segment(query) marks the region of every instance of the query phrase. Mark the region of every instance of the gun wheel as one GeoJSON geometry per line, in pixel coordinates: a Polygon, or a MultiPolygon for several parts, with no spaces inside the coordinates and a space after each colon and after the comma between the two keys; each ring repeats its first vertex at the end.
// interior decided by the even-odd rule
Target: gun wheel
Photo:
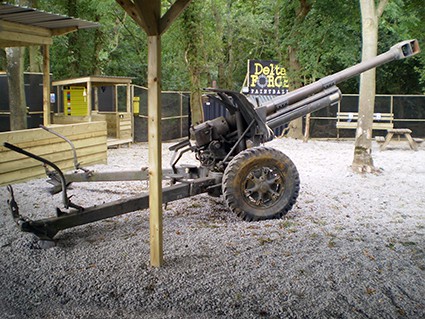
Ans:
{"type": "Polygon", "coordinates": [[[290,210],[296,201],[299,191],[299,186],[300,182],[298,172],[294,164],[286,155],[279,151],[272,148],[264,147],[256,147],[244,151],[235,156],[229,164],[224,172],[222,189],[225,200],[230,210],[242,218],[247,221],[253,221],[280,218],[290,210]]]}

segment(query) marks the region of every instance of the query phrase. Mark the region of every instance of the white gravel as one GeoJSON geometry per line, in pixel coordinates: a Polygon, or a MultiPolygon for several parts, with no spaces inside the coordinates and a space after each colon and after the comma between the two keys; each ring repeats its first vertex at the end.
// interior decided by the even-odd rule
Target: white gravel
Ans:
{"type": "MultiPolygon", "coordinates": [[[[14,224],[6,204],[7,192],[4,186],[0,190],[0,318],[416,318],[425,318],[425,146],[416,152],[409,150],[406,142],[381,153],[374,143],[374,163],[383,170],[380,175],[356,175],[349,169],[353,156],[353,142],[311,141],[307,143],[286,139],[277,139],[267,144],[283,151],[294,161],[300,173],[301,189],[297,203],[284,219],[250,223],[242,221],[228,211],[221,199],[203,195],[170,203],[164,211],[164,267],[154,268],[149,267],[149,211],[141,211],[60,232],[57,236],[58,246],[46,250],[38,249],[31,235],[20,232],[14,224]]],[[[49,186],[43,178],[14,186],[16,199],[23,215],[36,219],[54,214],[56,206],[61,206],[61,195],[51,195],[46,192],[49,186]]],[[[136,194],[147,187],[146,182],[75,184],[71,192],[75,203],[87,206],[136,194]]],[[[108,164],[92,167],[97,171],[140,168],[147,165],[147,144],[139,144],[108,151],[108,164]]],[[[164,167],[170,157],[167,143],[164,147],[164,167]]]]}

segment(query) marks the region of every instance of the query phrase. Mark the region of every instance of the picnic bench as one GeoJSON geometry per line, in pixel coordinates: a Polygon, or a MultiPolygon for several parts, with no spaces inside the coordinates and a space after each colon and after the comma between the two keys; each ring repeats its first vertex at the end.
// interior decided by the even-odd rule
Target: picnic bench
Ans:
{"type": "MultiPolygon", "coordinates": [[[[336,125],[337,129],[356,129],[357,127],[358,116],[358,112],[337,112],[337,121],[336,125]]],[[[393,129],[393,125],[394,115],[393,113],[373,113],[373,120],[372,129],[377,130],[384,130],[393,129]]]]}
{"type": "Polygon", "coordinates": [[[386,149],[389,144],[394,136],[397,136],[399,141],[401,136],[404,136],[409,144],[409,145],[411,149],[416,151],[418,150],[417,143],[411,136],[412,131],[409,129],[387,129],[387,134],[383,143],[380,147],[381,151],[386,149]]]}

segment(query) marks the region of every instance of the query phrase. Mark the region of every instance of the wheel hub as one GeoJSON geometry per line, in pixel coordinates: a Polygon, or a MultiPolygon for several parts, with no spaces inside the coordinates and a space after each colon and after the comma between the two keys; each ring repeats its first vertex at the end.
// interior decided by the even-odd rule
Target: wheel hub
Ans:
{"type": "Polygon", "coordinates": [[[248,175],[244,184],[244,192],[245,200],[251,205],[258,207],[268,207],[273,205],[279,198],[281,194],[283,182],[280,177],[280,175],[276,172],[276,168],[264,167],[256,168],[250,171],[248,175]]]}

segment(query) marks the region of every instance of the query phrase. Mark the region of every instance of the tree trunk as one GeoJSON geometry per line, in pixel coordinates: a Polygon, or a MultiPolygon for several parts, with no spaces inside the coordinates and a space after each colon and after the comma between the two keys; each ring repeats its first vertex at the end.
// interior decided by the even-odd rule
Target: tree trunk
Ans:
{"type": "MultiPolygon", "coordinates": [[[[297,54],[298,47],[289,46],[288,49],[288,56],[289,64],[288,68],[295,77],[294,81],[290,85],[292,90],[301,86],[300,74],[301,66],[298,59],[297,54]]],[[[299,7],[295,11],[295,15],[294,30],[296,30],[299,25],[301,25],[307,16],[311,9],[311,5],[309,1],[305,0],[299,0],[299,7]]],[[[288,126],[288,136],[297,139],[303,139],[303,132],[302,127],[303,121],[301,117],[290,122],[288,126]]]]}
{"type": "MultiPolygon", "coordinates": [[[[292,90],[297,88],[301,86],[301,81],[299,81],[299,71],[301,68],[300,64],[297,58],[296,49],[292,47],[288,47],[289,67],[290,71],[291,69],[291,74],[297,74],[294,79],[290,84],[292,90]]],[[[292,138],[299,139],[303,139],[302,122],[302,116],[288,123],[288,131],[287,135],[292,138]]]]}
{"type": "Polygon", "coordinates": [[[28,52],[29,50],[29,59],[30,67],[29,71],[38,73],[42,72],[42,57],[39,46],[30,46],[28,52]]]}
{"type": "Polygon", "coordinates": [[[200,72],[192,71],[191,76],[191,92],[190,103],[192,120],[192,124],[195,125],[201,123],[203,120],[203,108],[202,101],[201,80],[201,76],[200,72]]]}
{"type": "MultiPolygon", "coordinates": [[[[361,74],[360,79],[359,102],[358,122],[356,132],[354,156],[352,166],[353,171],[358,172],[376,172],[373,162],[371,144],[372,146],[372,129],[375,98],[376,84],[376,70],[373,69],[361,74]]],[[[381,0],[377,9],[375,6],[375,1],[365,0],[360,0],[361,13],[362,19],[362,61],[367,61],[377,55],[378,37],[378,21],[388,0],[381,0]]]]}
{"type": "MultiPolygon", "coordinates": [[[[24,58],[25,48],[17,47],[5,48],[6,56],[6,70],[8,81],[9,99],[10,121],[10,131],[27,129],[27,111],[24,81],[24,58]]],[[[36,4],[36,0],[17,0],[13,3],[23,6],[31,6],[36,4]]]]}
{"type": "MultiPolygon", "coordinates": [[[[274,38],[274,45],[277,49],[280,46],[281,36],[280,22],[281,18],[281,14],[280,10],[281,10],[283,3],[279,0],[275,2],[275,5],[273,10],[274,12],[274,16],[273,20],[274,20],[273,26],[274,38]]],[[[283,57],[282,54],[282,50],[276,50],[276,57],[279,62],[282,61],[283,57]]]]}
{"type": "Polygon", "coordinates": [[[6,60],[6,53],[4,49],[2,48],[0,48],[0,69],[2,70],[6,70],[7,65],[6,60]]]}
{"type": "Polygon", "coordinates": [[[234,63],[235,65],[233,50],[234,27],[231,16],[233,2],[231,0],[227,0],[225,4],[226,12],[227,13],[223,14],[218,9],[218,3],[213,3],[211,11],[212,11],[215,22],[216,33],[219,34],[222,39],[223,46],[219,48],[222,59],[218,63],[218,70],[217,81],[218,87],[223,88],[230,88],[234,87],[233,78],[235,68],[234,63]]]}
{"type": "MultiPolygon", "coordinates": [[[[76,77],[80,76],[80,66],[79,64],[81,60],[81,55],[79,41],[78,42],[79,36],[79,32],[72,32],[68,34],[68,44],[71,58],[70,63],[68,67],[68,71],[69,77],[76,77]]],[[[68,0],[66,3],[67,11],[67,15],[73,17],[78,16],[78,7],[77,0],[68,0]]]]}
{"type": "Polygon", "coordinates": [[[9,98],[10,120],[10,131],[26,129],[27,127],[27,112],[24,86],[23,63],[23,49],[18,47],[6,48],[7,67],[9,98]]]}
{"type": "Polygon", "coordinates": [[[23,65],[23,57],[21,48],[6,48],[7,68],[7,80],[9,87],[9,99],[10,121],[10,131],[23,130],[27,128],[27,109],[25,97],[23,65]]]}
{"type": "Polygon", "coordinates": [[[198,2],[195,2],[187,8],[183,14],[183,31],[186,37],[187,41],[185,44],[186,48],[186,62],[187,62],[190,75],[191,85],[191,99],[190,97],[191,116],[192,124],[195,125],[203,121],[202,95],[201,90],[202,90],[201,77],[205,63],[204,58],[204,49],[202,43],[203,42],[201,29],[202,25],[201,13],[202,3],[198,2]]]}

